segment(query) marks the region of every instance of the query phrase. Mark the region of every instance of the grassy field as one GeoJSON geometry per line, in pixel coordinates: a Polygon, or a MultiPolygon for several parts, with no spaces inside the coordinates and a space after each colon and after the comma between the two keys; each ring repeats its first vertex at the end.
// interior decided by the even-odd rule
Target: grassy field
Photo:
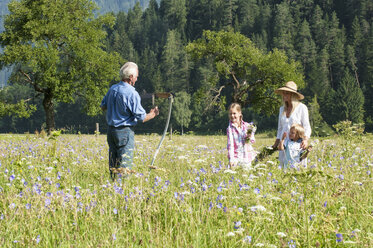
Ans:
{"type": "MultiPolygon", "coordinates": [[[[226,136],[173,136],[171,140],[166,138],[155,163],[159,170],[148,169],[160,137],[156,135],[136,136],[135,169],[137,173],[127,178],[113,182],[109,179],[106,137],[102,135],[61,135],[53,139],[31,135],[0,135],[0,247],[373,247],[373,181],[372,177],[373,161],[373,136],[348,139],[334,137],[327,139],[313,139],[314,148],[309,158],[308,168],[284,171],[278,168],[275,154],[249,172],[238,168],[234,170],[227,169],[226,136]]],[[[274,140],[258,135],[255,147],[259,151],[264,145],[272,145],[274,140]]]]}

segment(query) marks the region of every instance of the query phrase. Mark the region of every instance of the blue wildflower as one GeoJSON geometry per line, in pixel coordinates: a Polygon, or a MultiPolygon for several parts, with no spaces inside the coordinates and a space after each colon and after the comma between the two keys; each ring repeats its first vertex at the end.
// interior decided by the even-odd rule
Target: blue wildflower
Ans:
{"type": "Polygon", "coordinates": [[[113,212],[115,215],[118,214],[118,210],[115,208],[114,207],[113,212]]]}
{"type": "Polygon", "coordinates": [[[246,243],[251,243],[252,241],[252,237],[250,236],[246,236],[243,241],[246,243]]]}
{"type": "Polygon", "coordinates": [[[235,229],[239,229],[241,225],[241,221],[236,221],[238,222],[233,222],[235,223],[234,228],[235,229]]]}
{"type": "Polygon", "coordinates": [[[342,242],[343,238],[343,235],[339,233],[337,233],[336,236],[337,239],[335,240],[338,242],[342,242]]]}
{"type": "Polygon", "coordinates": [[[310,215],[309,219],[312,221],[315,217],[317,215],[313,214],[311,215],[310,215]]]}
{"type": "Polygon", "coordinates": [[[259,194],[260,193],[260,189],[259,188],[255,188],[254,191],[254,193],[259,194]]]}
{"type": "Polygon", "coordinates": [[[15,175],[13,173],[9,178],[10,183],[11,182],[15,179],[15,175]]]}
{"type": "Polygon", "coordinates": [[[291,240],[288,242],[289,248],[296,248],[296,244],[294,240],[291,240]]]}

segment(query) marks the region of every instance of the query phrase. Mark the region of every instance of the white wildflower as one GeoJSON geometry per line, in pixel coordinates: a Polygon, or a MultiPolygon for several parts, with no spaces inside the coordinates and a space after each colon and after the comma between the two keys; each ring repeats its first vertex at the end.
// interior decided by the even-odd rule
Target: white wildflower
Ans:
{"type": "Polygon", "coordinates": [[[256,210],[260,211],[264,211],[262,212],[266,211],[266,208],[265,207],[261,205],[256,205],[258,206],[254,206],[250,207],[251,211],[256,211],[256,210]]]}
{"type": "Polygon", "coordinates": [[[275,163],[274,161],[269,160],[266,162],[272,165],[276,164],[275,163]]]}
{"type": "Polygon", "coordinates": [[[235,235],[235,233],[234,232],[230,232],[225,236],[230,237],[236,236],[235,235]]]}
{"type": "Polygon", "coordinates": [[[356,244],[356,242],[349,240],[347,241],[343,241],[344,244],[356,244]]]}
{"type": "Polygon", "coordinates": [[[254,245],[257,247],[263,247],[265,245],[261,243],[258,243],[254,245]]]}
{"type": "Polygon", "coordinates": [[[353,184],[360,185],[362,185],[362,182],[356,181],[354,181],[353,184]]]}
{"type": "Polygon", "coordinates": [[[287,235],[286,234],[282,232],[278,232],[277,235],[277,236],[282,237],[287,237],[287,235]]]}
{"type": "Polygon", "coordinates": [[[223,172],[225,173],[235,174],[238,172],[228,169],[223,172]]]}
{"type": "Polygon", "coordinates": [[[244,228],[239,228],[234,232],[240,235],[242,235],[245,230],[244,228]]]}
{"type": "Polygon", "coordinates": [[[282,199],[278,197],[272,197],[269,199],[276,201],[282,201],[282,199]]]}
{"type": "Polygon", "coordinates": [[[181,160],[187,159],[187,156],[178,156],[178,159],[181,160]]]}
{"type": "Polygon", "coordinates": [[[206,149],[209,148],[205,145],[200,145],[196,147],[198,147],[198,148],[202,149],[206,149]]]}
{"type": "Polygon", "coordinates": [[[261,163],[260,163],[256,165],[255,164],[254,168],[265,167],[266,167],[266,165],[261,163]]]}
{"type": "Polygon", "coordinates": [[[202,159],[198,159],[193,162],[198,163],[204,163],[206,161],[202,159]]]}

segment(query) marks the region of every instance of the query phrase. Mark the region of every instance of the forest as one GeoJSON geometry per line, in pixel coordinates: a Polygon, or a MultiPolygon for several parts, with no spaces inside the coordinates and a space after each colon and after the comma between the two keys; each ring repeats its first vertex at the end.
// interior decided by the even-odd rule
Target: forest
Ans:
{"type": "MultiPolygon", "coordinates": [[[[196,60],[186,48],[195,42],[206,39],[206,30],[213,32],[224,31],[242,35],[264,53],[282,50],[290,62],[296,62],[302,75],[300,92],[305,95],[304,103],[308,106],[314,135],[326,135],[332,132],[331,126],[344,120],[365,124],[365,130],[369,132],[373,131],[373,30],[372,26],[373,14],[373,2],[369,0],[297,0],[163,0],[159,1],[151,0],[137,3],[127,11],[115,11],[116,7],[108,9],[115,18],[114,26],[105,26],[104,51],[117,53],[123,61],[135,61],[139,66],[140,73],[136,88],[139,93],[172,92],[175,98],[171,123],[173,130],[178,132],[213,133],[223,133],[228,124],[227,107],[233,100],[232,88],[222,86],[231,84],[233,77],[221,75],[212,58],[208,56],[196,60]],[[211,95],[215,89],[220,89],[218,99],[211,95]]],[[[39,131],[45,127],[45,115],[42,105],[43,98],[29,86],[14,72],[7,83],[7,87],[1,90],[0,99],[10,102],[16,102],[23,99],[36,106],[36,110],[27,118],[14,115],[4,115],[0,120],[0,132],[11,132],[18,133],[39,131]]],[[[100,123],[100,132],[105,132],[106,125],[103,113],[88,115],[80,97],[76,96],[72,101],[54,102],[54,108],[56,128],[71,133],[94,133],[96,123],[100,123]]],[[[263,111],[254,104],[244,104],[244,119],[258,124],[258,132],[270,131],[277,127],[277,110],[281,103],[279,98],[273,100],[273,111],[263,111]]],[[[155,103],[160,107],[161,113],[160,118],[137,127],[136,132],[143,133],[161,132],[166,118],[168,102],[157,98],[155,103]]],[[[143,104],[148,111],[151,106],[151,101],[144,99],[143,104]]]]}

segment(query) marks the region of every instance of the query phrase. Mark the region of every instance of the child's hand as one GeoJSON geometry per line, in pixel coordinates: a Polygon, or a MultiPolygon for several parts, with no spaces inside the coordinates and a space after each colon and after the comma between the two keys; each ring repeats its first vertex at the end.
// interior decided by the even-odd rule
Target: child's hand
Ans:
{"type": "Polygon", "coordinates": [[[285,132],[284,131],[282,138],[282,140],[285,140],[286,136],[287,138],[287,133],[285,132]]]}

